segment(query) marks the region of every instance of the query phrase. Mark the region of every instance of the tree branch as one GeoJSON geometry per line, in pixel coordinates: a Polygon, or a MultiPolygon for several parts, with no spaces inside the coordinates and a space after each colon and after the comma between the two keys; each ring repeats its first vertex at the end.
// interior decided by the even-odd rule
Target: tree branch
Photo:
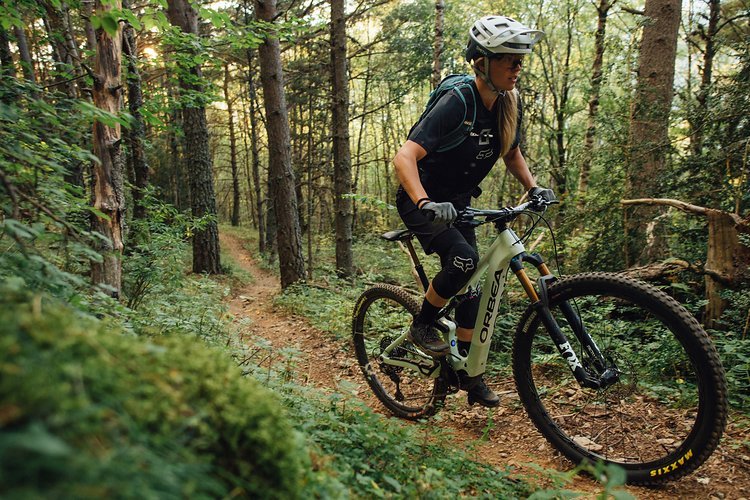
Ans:
{"type": "Polygon", "coordinates": [[[682,259],[670,259],[662,262],[658,262],[644,266],[630,268],[619,273],[629,277],[646,280],[654,280],[677,272],[690,271],[702,275],[706,275],[710,277],[715,281],[720,283],[728,288],[733,286],[733,282],[727,275],[703,266],[699,263],[692,264],[682,259]]]}
{"type": "Polygon", "coordinates": [[[59,223],[69,230],[71,235],[78,240],[81,241],[79,235],[81,231],[77,228],[68,222],[61,218],[55,215],[51,210],[35,199],[21,191],[17,192],[22,198],[30,203],[43,212],[52,219],[59,223]]]}
{"type": "Polygon", "coordinates": [[[641,16],[645,15],[645,12],[640,10],[624,6],[620,8],[625,12],[635,15],[641,16]]]}
{"type": "Polygon", "coordinates": [[[646,198],[644,199],[620,200],[620,203],[625,206],[638,205],[646,205],[653,206],[657,205],[662,206],[670,206],[688,213],[692,213],[702,215],[706,215],[710,209],[686,203],[679,200],[672,199],[646,198]]]}
{"type": "Polygon", "coordinates": [[[725,214],[731,218],[736,225],[738,230],[748,226],[750,219],[744,219],[737,214],[720,210],[697,206],[675,199],[647,198],[644,199],[620,200],[620,203],[625,206],[638,205],[661,206],[670,206],[688,213],[707,216],[710,212],[720,212],[725,214]]]}
{"type": "Polygon", "coordinates": [[[12,213],[12,218],[18,220],[19,218],[19,206],[18,201],[17,192],[14,186],[10,181],[2,170],[0,170],[0,179],[3,185],[11,200],[13,206],[12,213]]]}
{"type": "Polygon", "coordinates": [[[743,18],[750,17],[750,14],[743,14],[732,17],[726,20],[722,23],[716,28],[716,33],[717,33],[721,30],[728,25],[733,24],[735,20],[736,21],[743,18]]]}

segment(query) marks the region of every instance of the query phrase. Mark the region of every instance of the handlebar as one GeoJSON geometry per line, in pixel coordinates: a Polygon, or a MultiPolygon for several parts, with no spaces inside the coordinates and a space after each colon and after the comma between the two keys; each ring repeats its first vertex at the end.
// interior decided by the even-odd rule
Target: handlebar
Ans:
{"type": "MultiPolygon", "coordinates": [[[[453,226],[464,227],[475,227],[489,222],[500,223],[506,223],[511,221],[526,211],[543,212],[551,205],[560,203],[556,200],[552,201],[548,201],[539,196],[535,196],[526,202],[514,207],[508,207],[495,210],[487,209],[476,209],[471,206],[459,211],[456,219],[452,224],[453,226]],[[483,217],[483,221],[477,220],[476,217],[483,217]]],[[[426,210],[424,213],[430,221],[434,219],[434,213],[426,210]]]]}

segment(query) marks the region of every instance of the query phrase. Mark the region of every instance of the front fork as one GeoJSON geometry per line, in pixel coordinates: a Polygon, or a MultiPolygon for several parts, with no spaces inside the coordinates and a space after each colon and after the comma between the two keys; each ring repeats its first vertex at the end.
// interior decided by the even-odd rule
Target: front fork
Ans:
{"type": "Polygon", "coordinates": [[[607,366],[607,362],[593,339],[588,333],[579,315],[567,300],[557,305],[568,323],[591,363],[596,373],[590,373],[581,363],[574,349],[569,342],[552,314],[549,307],[548,286],[556,280],[539,254],[530,254],[522,253],[511,261],[510,268],[516,276],[530,299],[551,339],[568,365],[579,384],[584,387],[599,389],[609,386],[617,381],[619,371],[613,366],[607,366]],[[536,267],[540,275],[537,281],[538,293],[524,268],[523,262],[530,262],[536,267]]]}

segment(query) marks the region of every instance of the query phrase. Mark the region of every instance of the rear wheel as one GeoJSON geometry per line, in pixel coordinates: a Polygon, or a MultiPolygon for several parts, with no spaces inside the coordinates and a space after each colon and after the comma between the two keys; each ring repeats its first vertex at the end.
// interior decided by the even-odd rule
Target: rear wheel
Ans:
{"type": "MultiPolygon", "coordinates": [[[[354,309],[353,324],[353,340],[359,365],[370,387],[379,400],[392,412],[399,417],[410,419],[424,418],[435,413],[445,398],[445,388],[440,378],[430,378],[416,370],[401,366],[393,366],[384,362],[379,358],[386,348],[407,331],[415,315],[419,312],[420,306],[416,298],[402,289],[391,285],[376,285],[363,293],[359,298],[354,309]]],[[[405,340],[390,353],[390,358],[419,362],[425,366],[434,365],[434,360],[418,351],[410,341],[405,340]]]]}
{"type": "Polygon", "coordinates": [[[693,471],[707,459],[717,446],[726,422],[726,386],[723,369],[715,349],[706,333],[692,316],[671,297],[646,284],[612,274],[591,273],[569,277],[549,288],[550,309],[581,364],[591,373],[602,372],[602,366],[585,352],[559,307],[563,302],[570,304],[603,354],[607,367],[614,367],[619,374],[615,383],[603,389],[582,388],[574,378],[566,361],[551,340],[534,308],[530,307],[520,321],[514,341],[513,368],[520,397],[532,421],[552,445],[575,463],[600,460],[620,465],[626,470],[628,482],[636,484],[656,484],[679,478],[693,471]]]}

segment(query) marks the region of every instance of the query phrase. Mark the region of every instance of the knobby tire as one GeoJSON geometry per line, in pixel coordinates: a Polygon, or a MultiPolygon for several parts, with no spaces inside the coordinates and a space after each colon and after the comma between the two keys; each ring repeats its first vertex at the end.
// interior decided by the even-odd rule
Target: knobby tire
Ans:
{"type": "MultiPolygon", "coordinates": [[[[421,307],[419,300],[412,294],[401,288],[386,284],[379,284],[365,291],[358,299],[354,309],[353,320],[353,341],[358,362],[370,388],[383,405],[395,415],[404,419],[416,420],[434,415],[442,405],[446,395],[446,389],[441,378],[431,379],[425,378],[406,368],[399,370],[386,365],[377,359],[383,347],[391,342],[408,329],[421,307]],[[389,373],[398,378],[402,398],[398,397],[397,387],[389,373]]],[[[407,339],[400,348],[403,357],[413,356],[416,349],[407,339]]]]}
{"type": "Polygon", "coordinates": [[[538,429],[554,447],[575,463],[605,461],[623,466],[630,484],[655,485],[683,477],[698,468],[717,447],[726,422],[727,405],[725,376],[719,357],[707,334],[693,316],[671,297],[649,285],[614,274],[588,273],[565,278],[549,288],[549,307],[582,363],[589,363],[575,336],[567,326],[557,305],[566,301],[579,311],[587,329],[605,355],[614,361],[622,372],[620,380],[606,389],[582,389],[551,341],[533,305],[526,310],[517,327],[513,349],[513,368],[519,395],[528,414],[538,429]]]}

